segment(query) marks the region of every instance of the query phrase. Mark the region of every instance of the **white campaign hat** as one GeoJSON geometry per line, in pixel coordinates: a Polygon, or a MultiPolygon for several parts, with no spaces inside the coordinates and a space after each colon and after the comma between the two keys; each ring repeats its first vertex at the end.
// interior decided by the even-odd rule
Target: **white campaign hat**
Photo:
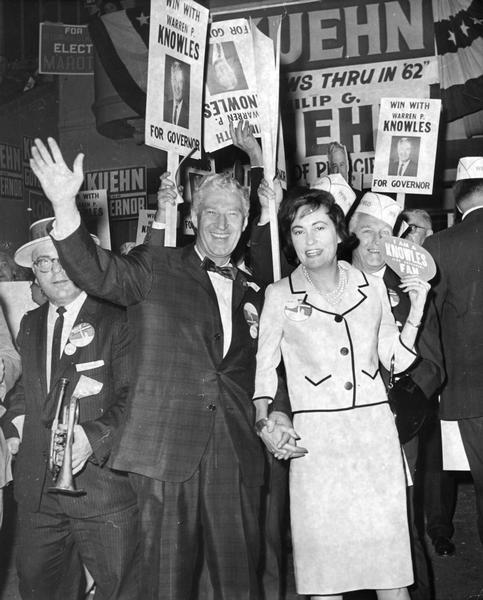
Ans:
{"type": "Polygon", "coordinates": [[[329,192],[334,198],[336,202],[340,207],[346,216],[356,198],[356,194],[355,193],[340,173],[334,173],[318,178],[310,187],[313,189],[323,190],[329,192]]]}
{"type": "Polygon", "coordinates": [[[483,179],[483,157],[462,157],[458,163],[456,177],[456,181],[467,179],[483,179]]]}
{"type": "Polygon", "coordinates": [[[362,213],[370,215],[383,221],[393,228],[397,218],[402,210],[401,206],[389,196],[372,192],[366,192],[362,197],[353,214],[362,213]]]}
{"type": "MultiPolygon", "coordinates": [[[[14,257],[14,259],[17,264],[23,267],[32,268],[32,253],[34,248],[39,244],[47,240],[51,239],[49,233],[55,217],[49,217],[37,221],[32,224],[29,229],[31,240],[16,250],[14,257]]],[[[91,236],[97,245],[100,245],[99,239],[93,233],[91,236]]]]}

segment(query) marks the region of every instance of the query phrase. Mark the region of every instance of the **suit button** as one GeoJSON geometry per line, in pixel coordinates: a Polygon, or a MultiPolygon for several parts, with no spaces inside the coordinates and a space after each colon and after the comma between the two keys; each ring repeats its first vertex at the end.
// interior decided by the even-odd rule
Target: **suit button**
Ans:
{"type": "Polygon", "coordinates": [[[351,382],[347,382],[344,384],[344,388],[347,390],[351,390],[353,388],[353,384],[351,382]]]}
{"type": "Polygon", "coordinates": [[[349,351],[350,350],[346,347],[342,347],[340,350],[341,355],[345,356],[348,355],[349,351]]]}
{"type": "Polygon", "coordinates": [[[214,335],[214,339],[217,341],[221,339],[221,333],[217,333],[214,335]]]}
{"type": "Polygon", "coordinates": [[[335,322],[339,323],[343,321],[343,317],[340,315],[336,315],[334,318],[335,322]]]}
{"type": "Polygon", "coordinates": [[[207,406],[207,409],[211,411],[216,411],[216,405],[212,404],[211,404],[207,406]]]}

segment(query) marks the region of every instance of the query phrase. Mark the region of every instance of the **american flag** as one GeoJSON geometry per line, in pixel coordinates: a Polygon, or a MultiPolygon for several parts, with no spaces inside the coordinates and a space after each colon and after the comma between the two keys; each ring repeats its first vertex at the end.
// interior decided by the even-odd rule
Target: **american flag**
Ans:
{"type": "Polygon", "coordinates": [[[120,98],[136,113],[142,118],[145,114],[148,61],[149,33],[149,19],[150,5],[148,0],[145,4],[139,6],[106,14],[101,17],[96,17],[89,23],[89,31],[97,53],[102,64],[120,98]]]}
{"type": "Polygon", "coordinates": [[[483,109],[483,0],[435,0],[435,35],[439,59],[441,92],[444,114],[446,121],[452,121],[483,109]]]}

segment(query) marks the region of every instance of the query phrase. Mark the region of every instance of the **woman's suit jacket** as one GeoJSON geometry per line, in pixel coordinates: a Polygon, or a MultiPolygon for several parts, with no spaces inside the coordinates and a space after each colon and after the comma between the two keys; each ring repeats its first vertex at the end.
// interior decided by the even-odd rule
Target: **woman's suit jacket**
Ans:
{"type": "Polygon", "coordinates": [[[273,397],[276,386],[275,368],[283,355],[289,395],[293,411],[319,410],[338,411],[387,401],[385,387],[379,373],[379,360],[388,368],[394,354],[396,372],[405,371],[415,359],[415,353],[401,343],[398,330],[391,312],[385,287],[381,279],[366,275],[343,261],[340,265],[347,271],[348,281],[341,303],[335,308],[310,286],[300,266],[288,277],[268,287],[260,328],[255,397],[273,397]]]}

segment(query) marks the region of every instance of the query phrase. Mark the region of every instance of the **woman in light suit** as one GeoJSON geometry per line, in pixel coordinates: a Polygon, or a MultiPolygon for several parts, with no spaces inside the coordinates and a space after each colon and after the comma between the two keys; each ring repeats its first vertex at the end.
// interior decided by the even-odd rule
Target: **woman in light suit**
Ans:
{"type": "MultiPolygon", "coordinates": [[[[282,427],[267,417],[268,406],[277,388],[276,368],[283,356],[294,419],[294,428],[309,453],[286,452],[280,441],[278,458],[299,457],[291,462],[290,477],[291,521],[297,592],[316,598],[341,598],[344,592],[361,589],[376,589],[379,600],[410,599],[406,588],[413,580],[406,507],[406,481],[404,464],[393,415],[388,405],[385,387],[379,373],[379,360],[388,368],[394,356],[395,373],[406,370],[415,360],[414,344],[429,285],[415,277],[404,278],[402,286],[411,296],[411,312],[400,335],[395,324],[382,280],[363,273],[345,262],[336,260],[338,245],[349,240],[343,213],[328,192],[311,190],[282,205],[280,215],[282,230],[301,264],[290,276],[268,287],[261,317],[255,395],[257,427],[263,440],[281,436],[282,427]]],[[[286,448],[295,447],[294,438],[286,448]]]]}

